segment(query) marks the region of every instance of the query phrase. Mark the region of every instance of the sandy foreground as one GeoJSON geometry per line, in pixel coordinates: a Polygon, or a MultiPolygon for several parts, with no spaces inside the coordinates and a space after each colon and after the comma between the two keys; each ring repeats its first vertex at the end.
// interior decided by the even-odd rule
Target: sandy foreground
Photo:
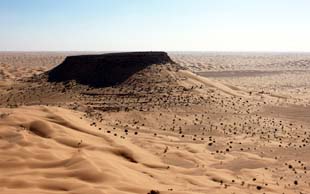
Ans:
{"type": "Polygon", "coordinates": [[[138,73],[121,86],[108,88],[91,88],[74,83],[48,83],[43,80],[27,78],[42,73],[61,63],[69,53],[0,53],[0,194],[27,193],[96,193],[100,194],[159,193],[192,194],[211,193],[227,194],[240,193],[305,193],[310,193],[310,106],[310,55],[303,54],[169,53],[172,59],[188,69],[178,70],[163,65],[149,68],[138,73]]]}

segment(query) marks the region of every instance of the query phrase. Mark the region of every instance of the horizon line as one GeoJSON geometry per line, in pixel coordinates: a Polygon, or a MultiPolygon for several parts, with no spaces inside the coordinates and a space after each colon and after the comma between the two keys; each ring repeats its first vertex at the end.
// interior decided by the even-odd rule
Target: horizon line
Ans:
{"type": "Polygon", "coordinates": [[[180,53],[184,52],[191,53],[189,52],[198,53],[204,53],[202,52],[209,53],[309,53],[310,55],[310,51],[278,51],[262,50],[253,51],[255,50],[246,51],[244,50],[245,51],[239,50],[241,51],[227,50],[221,50],[223,51],[215,50],[0,50],[0,53],[6,53],[4,52],[11,53],[15,53],[19,52],[24,53],[30,52],[28,53],[40,53],[38,52],[45,53],[56,53],[75,52],[91,52],[96,53],[103,52],[107,53],[114,52],[155,52],[180,53]]]}

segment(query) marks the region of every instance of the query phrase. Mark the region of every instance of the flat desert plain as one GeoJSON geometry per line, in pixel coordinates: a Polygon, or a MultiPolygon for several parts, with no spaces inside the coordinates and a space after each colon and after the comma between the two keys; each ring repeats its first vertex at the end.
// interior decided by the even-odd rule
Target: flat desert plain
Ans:
{"type": "Polygon", "coordinates": [[[143,60],[133,60],[128,53],[128,64],[125,68],[119,62],[118,55],[109,55],[102,69],[100,59],[88,61],[96,55],[79,58],[66,56],[86,54],[70,52],[1,52],[0,60],[0,194],[53,194],[58,193],[83,194],[87,193],[98,194],[200,194],[204,193],[221,194],[258,193],[263,194],[310,194],[310,54],[304,53],[215,53],[191,52],[168,53],[169,58],[161,52],[162,60],[154,58],[153,53],[143,55],[143,60]],[[107,67],[110,73],[101,76],[98,72],[106,72],[107,67]]]}

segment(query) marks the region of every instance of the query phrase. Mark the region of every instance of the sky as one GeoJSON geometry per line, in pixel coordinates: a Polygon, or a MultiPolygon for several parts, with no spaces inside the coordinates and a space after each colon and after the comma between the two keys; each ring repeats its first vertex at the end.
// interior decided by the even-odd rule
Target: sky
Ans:
{"type": "Polygon", "coordinates": [[[134,51],[149,50],[180,51],[267,51],[290,52],[310,52],[310,0],[0,0],[0,51],[134,51]]]}

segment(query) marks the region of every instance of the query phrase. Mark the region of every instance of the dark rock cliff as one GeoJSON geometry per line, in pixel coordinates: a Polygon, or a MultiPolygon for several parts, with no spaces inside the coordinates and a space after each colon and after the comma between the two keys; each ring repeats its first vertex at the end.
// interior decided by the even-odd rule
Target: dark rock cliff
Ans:
{"type": "Polygon", "coordinates": [[[175,64],[170,58],[167,53],[163,52],[129,52],[127,53],[114,53],[98,55],[92,55],[70,56],[65,59],[64,62],[48,72],[48,80],[52,82],[61,82],[65,81],[74,80],[78,83],[98,87],[104,87],[116,85],[121,83],[127,80],[131,76],[137,72],[151,65],[156,64],[164,64],[168,63],[175,64]]]}

